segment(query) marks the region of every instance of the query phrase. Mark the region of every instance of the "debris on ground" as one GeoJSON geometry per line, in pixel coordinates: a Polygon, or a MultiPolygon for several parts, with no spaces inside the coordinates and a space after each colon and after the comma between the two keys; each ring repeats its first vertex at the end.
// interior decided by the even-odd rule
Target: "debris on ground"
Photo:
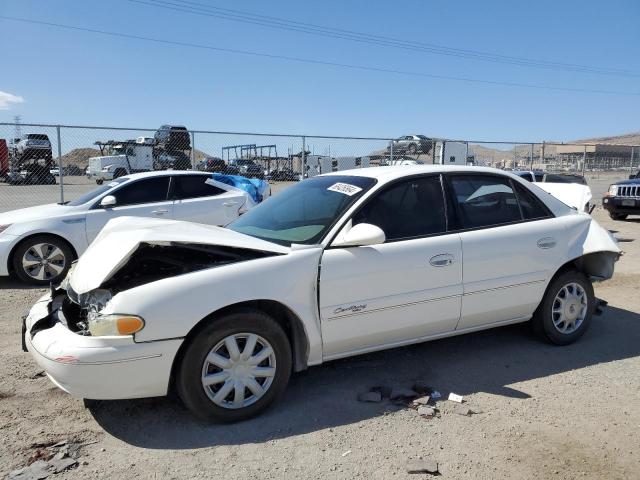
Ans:
{"type": "Polygon", "coordinates": [[[345,457],[350,454],[351,454],[351,450],[348,450],[344,452],[340,455],[343,457],[345,457]]]}
{"type": "Polygon", "coordinates": [[[422,417],[429,419],[435,417],[438,411],[435,407],[429,406],[419,406],[417,410],[418,414],[422,417]]]}
{"type": "Polygon", "coordinates": [[[453,411],[453,413],[460,415],[466,416],[470,416],[479,412],[477,412],[463,405],[456,405],[456,406],[453,411]]]}
{"type": "Polygon", "coordinates": [[[420,395],[412,389],[401,387],[397,388],[393,388],[390,395],[390,400],[403,400],[412,399],[417,397],[420,395]]]}
{"type": "Polygon", "coordinates": [[[451,401],[458,403],[462,403],[463,401],[463,397],[460,395],[459,395],[452,392],[449,395],[448,400],[451,401]]]}
{"type": "Polygon", "coordinates": [[[45,377],[46,375],[44,371],[45,370],[41,370],[34,373],[35,374],[28,375],[28,378],[31,379],[36,379],[41,377],[45,377]]]}
{"type": "Polygon", "coordinates": [[[442,396],[442,395],[439,391],[435,390],[433,391],[432,391],[430,395],[432,399],[436,400],[441,398],[442,396]]]}
{"type": "Polygon", "coordinates": [[[375,386],[370,389],[371,392],[378,392],[380,393],[382,398],[387,399],[391,396],[392,390],[392,388],[387,386],[375,386]]]}
{"type": "Polygon", "coordinates": [[[56,443],[35,443],[30,446],[37,450],[27,459],[27,466],[10,472],[7,478],[9,480],[42,480],[52,475],[60,473],[78,465],[78,458],[80,449],[84,446],[96,442],[89,442],[83,443],[64,440],[56,443]]]}
{"type": "Polygon", "coordinates": [[[411,403],[415,406],[420,405],[427,405],[430,401],[430,396],[426,395],[426,396],[419,397],[414,399],[411,403]]]}
{"type": "Polygon", "coordinates": [[[412,474],[423,474],[440,475],[438,463],[431,460],[426,459],[422,460],[413,460],[408,462],[406,469],[407,473],[412,474]]]}
{"type": "Polygon", "coordinates": [[[416,392],[422,395],[431,395],[434,390],[430,385],[423,381],[416,381],[413,386],[412,389],[416,392]]]}
{"type": "Polygon", "coordinates": [[[380,392],[374,391],[370,391],[368,392],[362,393],[358,395],[358,400],[362,402],[368,402],[377,403],[382,401],[382,395],[380,392]]]}

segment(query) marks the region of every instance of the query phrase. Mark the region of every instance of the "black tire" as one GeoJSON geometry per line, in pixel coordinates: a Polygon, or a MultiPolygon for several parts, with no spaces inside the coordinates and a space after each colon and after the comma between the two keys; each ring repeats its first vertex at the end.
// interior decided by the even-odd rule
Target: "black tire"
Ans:
{"type": "MultiPolygon", "coordinates": [[[[43,234],[44,235],[36,235],[25,240],[18,245],[13,252],[11,260],[14,274],[23,282],[34,285],[47,285],[51,283],[55,284],[61,282],[66,275],[75,257],[74,252],[67,242],[55,236],[43,234]],[[23,266],[22,260],[29,249],[40,244],[47,244],[57,247],[61,252],[63,258],[60,264],[57,256],[54,260],[56,266],[60,266],[63,268],[55,275],[51,275],[41,279],[34,278],[23,266]]],[[[47,269],[48,272],[53,272],[53,269],[47,269]]]]}
{"type": "Polygon", "coordinates": [[[96,184],[98,185],[102,185],[103,183],[103,179],[96,179],[96,184]]]}
{"type": "Polygon", "coordinates": [[[628,216],[627,214],[623,214],[611,212],[609,212],[609,215],[611,219],[616,220],[626,220],[627,216],[628,216]]]}
{"type": "Polygon", "coordinates": [[[591,323],[595,306],[595,297],[592,284],[584,273],[575,270],[571,270],[560,274],[552,280],[547,289],[541,303],[534,314],[532,321],[532,325],[536,333],[545,340],[557,345],[567,345],[572,343],[579,339],[586,331],[589,327],[591,323]],[[570,284],[577,284],[582,288],[586,296],[586,313],[580,325],[573,331],[569,333],[562,333],[554,323],[554,314],[552,310],[556,301],[556,296],[560,293],[561,289],[570,284]]]}
{"type": "Polygon", "coordinates": [[[292,369],[292,356],[290,343],[286,334],[280,325],[270,316],[258,310],[243,308],[211,320],[189,343],[176,370],[175,386],[178,394],[189,410],[198,417],[204,420],[225,423],[241,421],[258,415],[271,405],[285,390],[292,369]],[[271,384],[261,398],[248,406],[235,409],[225,408],[214,403],[206,393],[201,378],[207,356],[214,347],[230,335],[243,333],[255,334],[264,339],[270,344],[275,354],[276,371],[271,384]]]}

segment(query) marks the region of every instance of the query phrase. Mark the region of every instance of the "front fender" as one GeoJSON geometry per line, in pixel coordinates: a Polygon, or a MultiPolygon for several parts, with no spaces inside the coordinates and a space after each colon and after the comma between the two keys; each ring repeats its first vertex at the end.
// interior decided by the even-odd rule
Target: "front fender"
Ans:
{"type": "Polygon", "coordinates": [[[139,315],[145,320],[145,328],[136,335],[136,342],[151,341],[185,337],[194,326],[207,316],[229,305],[256,300],[272,300],[283,304],[301,319],[309,345],[308,365],[320,363],[322,358],[321,331],[317,305],[317,285],[318,265],[322,250],[318,247],[296,251],[286,254],[234,263],[163,279],[121,292],[114,296],[101,313],[125,313],[139,315]]]}

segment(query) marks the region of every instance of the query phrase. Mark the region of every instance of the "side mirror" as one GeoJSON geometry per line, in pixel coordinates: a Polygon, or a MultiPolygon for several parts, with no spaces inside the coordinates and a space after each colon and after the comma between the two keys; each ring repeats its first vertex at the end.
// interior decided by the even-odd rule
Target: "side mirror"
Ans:
{"type": "Polygon", "coordinates": [[[386,238],[383,230],[372,224],[362,223],[354,226],[347,231],[344,235],[340,235],[331,246],[338,247],[365,246],[380,244],[384,243],[386,238]]]}
{"type": "Polygon", "coordinates": [[[104,197],[103,197],[100,203],[100,206],[104,208],[108,208],[113,207],[116,205],[117,201],[116,202],[116,197],[112,195],[108,195],[104,197]]]}
{"type": "Polygon", "coordinates": [[[637,177],[637,175],[636,174],[632,174],[627,178],[632,179],[636,179],[637,177]]]}

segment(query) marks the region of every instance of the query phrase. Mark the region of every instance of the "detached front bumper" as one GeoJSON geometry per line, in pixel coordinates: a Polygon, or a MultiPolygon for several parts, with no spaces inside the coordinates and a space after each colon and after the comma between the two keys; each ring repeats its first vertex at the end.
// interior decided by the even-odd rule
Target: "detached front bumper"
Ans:
{"type": "Polygon", "coordinates": [[[57,310],[52,311],[52,303],[51,294],[47,294],[34,305],[24,320],[23,335],[23,344],[55,385],[75,397],[100,400],[137,398],[167,395],[171,368],[182,339],[135,343],[133,336],[93,337],[80,335],[69,330],[62,321],[57,310]]]}

